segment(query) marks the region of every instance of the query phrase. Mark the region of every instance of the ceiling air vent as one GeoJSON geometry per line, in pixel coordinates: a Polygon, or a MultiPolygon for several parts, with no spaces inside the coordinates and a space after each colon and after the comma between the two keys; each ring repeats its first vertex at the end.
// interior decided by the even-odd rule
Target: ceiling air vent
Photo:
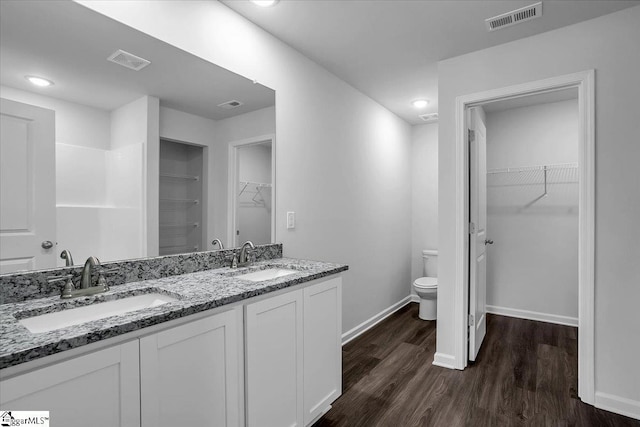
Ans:
{"type": "Polygon", "coordinates": [[[117,50],[111,55],[107,58],[107,60],[136,71],[139,71],[150,64],[151,62],[145,59],[132,54],[122,50],[117,50]]]}
{"type": "Polygon", "coordinates": [[[228,110],[232,109],[237,108],[243,105],[243,102],[235,100],[232,100],[225,102],[217,105],[217,106],[228,110]]]}
{"type": "Polygon", "coordinates": [[[438,113],[432,113],[428,114],[424,114],[417,116],[424,121],[430,123],[439,121],[438,120],[438,113]]]}
{"type": "Polygon", "coordinates": [[[528,6],[506,13],[484,20],[488,31],[493,31],[527,21],[537,18],[542,16],[542,2],[539,2],[532,5],[528,6]]]}

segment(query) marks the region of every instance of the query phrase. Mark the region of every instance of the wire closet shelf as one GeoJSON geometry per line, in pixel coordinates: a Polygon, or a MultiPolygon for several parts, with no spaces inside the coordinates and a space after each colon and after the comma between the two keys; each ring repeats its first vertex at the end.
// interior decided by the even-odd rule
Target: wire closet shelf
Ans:
{"type": "Polygon", "coordinates": [[[488,186],[537,185],[544,184],[546,175],[547,184],[566,184],[578,182],[578,163],[564,163],[562,164],[555,164],[493,169],[486,170],[489,179],[488,186]]]}
{"type": "Polygon", "coordinates": [[[551,188],[561,184],[574,184],[578,183],[578,163],[563,163],[561,164],[554,164],[495,169],[487,170],[487,187],[527,187],[534,186],[541,189],[541,194],[527,204],[523,207],[529,207],[543,198],[548,196],[551,188]]]}

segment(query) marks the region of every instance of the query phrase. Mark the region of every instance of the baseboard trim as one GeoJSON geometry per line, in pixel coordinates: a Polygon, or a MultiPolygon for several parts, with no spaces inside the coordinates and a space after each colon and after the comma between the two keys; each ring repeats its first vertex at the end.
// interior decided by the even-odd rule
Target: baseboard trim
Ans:
{"type": "Polygon", "coordinates": [[[411,294],[410,297],[410,302],[420,303],[420,298],[419,296],[415,294],[411,294]]]}
{"type": "Polygon", "coordinates": [[[445,368],[452,369],[456,369],[455,364],[455,356],[438,352],[434,353],[434,360],[432,363],[433,365],[445,368]]]}
{"type": "Polygon", "coordinates": [[[400,309],[413,301],[412,295],[409,295],[398,302],[387,308],[348,331],[342,334],[342,344],[343,346],[354,339],[373,327],[400,309]]]}
{"type": "Polygon", "coordinates": [[[486,311],[489,313],[511,317],[557,324],[578,327],[578,318],[545,313],[503,307],[490,305],[486,305],[486,311]]]}
{"type": "Polygon", "coordinates": [[[640,401],[636,401],[618,396],[600,392],[595,392],[595,407],[629,417],[640,420],[640,401]]]}

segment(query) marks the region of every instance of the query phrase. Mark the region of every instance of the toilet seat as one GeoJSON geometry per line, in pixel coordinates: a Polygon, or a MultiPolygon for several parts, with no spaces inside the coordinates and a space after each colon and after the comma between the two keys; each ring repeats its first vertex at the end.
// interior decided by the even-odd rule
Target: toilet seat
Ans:
{"type": "Polygon", "coordinates": [[[414,284],[416,288],[425,289],[433,289],[437,288],[438,282],[438,281],[436,277],[422,277],[415,280],[414,284]]]}

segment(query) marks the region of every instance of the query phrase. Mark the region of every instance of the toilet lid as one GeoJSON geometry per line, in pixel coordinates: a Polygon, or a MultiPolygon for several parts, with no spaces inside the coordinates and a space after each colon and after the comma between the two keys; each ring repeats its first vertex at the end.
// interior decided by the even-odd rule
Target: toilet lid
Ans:
{"type": "Polygon", "coordinates": [[[414,283],[416,287],[423,288],[436,288],[438,283],[438,281],[436,277],[422,277],[417,279],[416,279],[414,283]]]}

